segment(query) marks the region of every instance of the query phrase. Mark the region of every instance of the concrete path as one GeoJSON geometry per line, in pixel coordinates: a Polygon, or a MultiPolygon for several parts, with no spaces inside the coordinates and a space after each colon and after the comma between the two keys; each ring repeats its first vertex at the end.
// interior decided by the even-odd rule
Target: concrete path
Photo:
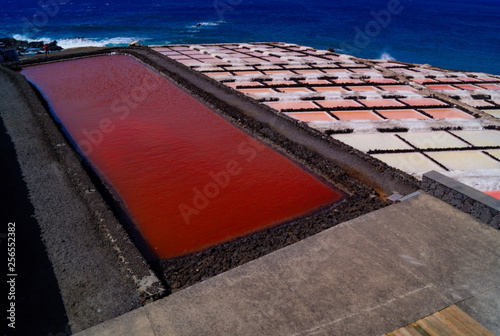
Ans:
{"type": "Polygon", "coordinates": [[[427,194],[421,193],[415,197],[340,225],[179,292],[122,316],[82,332],[78,336],[109,335],[380,335],[402,327],[451,305],[455,304],[493,332],[500,335],[500,236],[500,232],[482,223],[427,194]]]}

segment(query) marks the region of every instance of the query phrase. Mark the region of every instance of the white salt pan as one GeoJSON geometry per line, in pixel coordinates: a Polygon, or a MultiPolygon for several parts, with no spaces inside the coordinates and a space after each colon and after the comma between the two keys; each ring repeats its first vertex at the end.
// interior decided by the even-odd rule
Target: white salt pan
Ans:
{"type": "Polygon", "coordinates": [[[344,134],[332,135],[332,137],[345,143],[355,148],[364,152],[368,152],[370,150],[377,150],[375,149],[384,150],[411,149],[411,147],[402,141],[392,134],[387,134],[381,133],[379,134],[344,134]]]}

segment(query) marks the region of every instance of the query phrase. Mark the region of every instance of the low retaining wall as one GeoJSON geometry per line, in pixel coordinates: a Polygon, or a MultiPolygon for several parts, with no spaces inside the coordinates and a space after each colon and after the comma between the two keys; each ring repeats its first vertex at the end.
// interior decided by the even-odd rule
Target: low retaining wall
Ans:
{"type": "Polygon", "coordinates": [[[500,201],[495,198],[457,181],[441,174],[435,171],[431,171],[423,175],[422,186],[423,190],[462,211],[468,213],[477,219],[500,230],[500,201]]]}

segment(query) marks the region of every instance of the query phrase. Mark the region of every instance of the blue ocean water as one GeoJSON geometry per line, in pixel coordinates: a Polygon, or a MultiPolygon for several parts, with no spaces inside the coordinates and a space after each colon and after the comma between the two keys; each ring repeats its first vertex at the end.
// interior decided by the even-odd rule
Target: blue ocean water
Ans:
{"type": "Polygon", "coordinates": [[[336,51],[368,58],[392,58],[402,61],[434,65],[452,69],[489,72],[500,75],[500,0],[320,0],[316,1],[280,0],[187,0],[180,1],[162,0],[0,0],[0,36],[9,36],[24,39],[58,40],[61,46],[66,47],[89,45],[122,45],[137,40],[144,44],[240,42],[283,41],[324,49],[333,47],[336,51]]]}

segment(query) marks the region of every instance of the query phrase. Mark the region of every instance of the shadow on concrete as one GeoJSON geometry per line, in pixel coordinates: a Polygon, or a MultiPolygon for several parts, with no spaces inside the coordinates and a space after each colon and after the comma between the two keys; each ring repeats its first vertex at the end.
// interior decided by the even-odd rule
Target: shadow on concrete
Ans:
{"type": "MultiPolygon", "coordinates": [[[[57,281],[40,234],[40,228],[34,217],[34,209],[29,199],[28,190],[22,176],[14,147],[3,123],[0,118],[0,155],[1,159],[0,170],[0,216],[2,220],[0,238],[5,262],[4,270],[7,265],[7,224],[15,221],[16,235],[16,275],[15,296],[16,318],[15,330],[9,328],[3,320],[1,329],[5,328],[5,335],[51,335],[69,335],[71,332],[57,281]]],[[[2,300],[7,299],[7,295],[2,293],[2,300]]],[[[2,272],[2,277],[7,276],[7,271],[2,272]]]]}

